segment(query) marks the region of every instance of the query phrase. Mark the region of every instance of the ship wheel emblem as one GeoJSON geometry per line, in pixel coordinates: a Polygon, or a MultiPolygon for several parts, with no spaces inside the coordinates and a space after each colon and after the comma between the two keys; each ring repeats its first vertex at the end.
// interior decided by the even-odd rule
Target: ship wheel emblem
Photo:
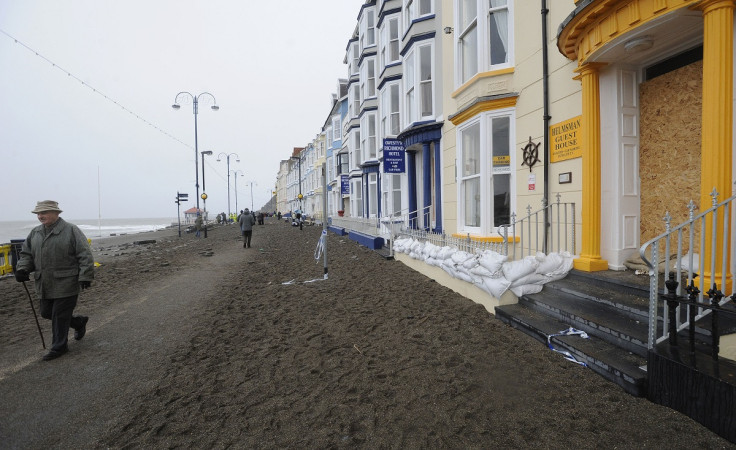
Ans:
{"type": "Polygon", "coordinates": [[[534,144],[530,135],[529,141],[525,147],[523,147],[523,161],[521,165],[527,165],[531,172],[534,164],[540,162],[539,158],[538,149],[542,142],[534,144]]]}

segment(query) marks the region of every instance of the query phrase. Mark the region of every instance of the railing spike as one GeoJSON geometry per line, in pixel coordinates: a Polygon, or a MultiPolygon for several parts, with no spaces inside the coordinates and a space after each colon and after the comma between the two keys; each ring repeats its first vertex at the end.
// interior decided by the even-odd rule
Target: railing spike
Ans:
{"type": "Polygon", "coordinates": [[[714,187],[710,194],[710,195],[712,199],[712,205],[714,208],[717,204],[717,199],[719,195],[719,193],[716,189],[715,187],[714,187]]]}
{"type": "Polygon", "coordinates": [[[692,221],[694,217],[694,212],[696,208],[696,205],[692,199],[691,199],[687,207],[689,211],[689,220],[692,221]]]}
{"type": "Polygon", "coordinates": [[[556,201],[558,205],[561,201],[561,194],[558,192],[555,197],[556,197],[556,201]]]}
{"type": "Polygon", "coordinates": [[[666,226],[666,230],[668,233],[671,229],[671,222],[672,218],[668,210],[663,218],[664,221],[666,226]]]}

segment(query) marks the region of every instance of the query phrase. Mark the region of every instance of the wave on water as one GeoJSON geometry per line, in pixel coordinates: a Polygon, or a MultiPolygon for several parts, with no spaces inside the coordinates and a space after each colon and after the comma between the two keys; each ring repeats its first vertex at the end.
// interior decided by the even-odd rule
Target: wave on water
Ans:
{"type": "MultiPolygon", "coordinates": [[[[95,220],[69,220],[69,222],[77,225],[84,234],[90,239],[104,238],[106,237],[141,233],[161,230],[170,227],[176,220],[163,218],[156,219],[103,219],[100,224],[95,220]]],[[[28,222],[0,222],[0,244],[10,242],[11,239],[24,239],[38,223],[28,222]]]]}

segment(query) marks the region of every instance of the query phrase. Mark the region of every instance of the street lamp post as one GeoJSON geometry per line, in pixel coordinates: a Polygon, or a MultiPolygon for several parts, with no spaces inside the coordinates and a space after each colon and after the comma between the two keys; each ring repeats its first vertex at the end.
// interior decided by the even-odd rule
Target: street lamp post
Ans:
{"type": "Polygon", "coordinates": [[[298,163],[298,170],[299,192],[298,196],[299,202],[299,209],[302,210],[302,206],[301,201],[303,197],[302,193],[301,176],[301,157],[299,156],[291,156],[290,159],[296,160],[298,163]]]}
{"type": "Polygon", "coordinates": [[[221,161],[223,154],[226,158],[228,179],[227,181],[228,187],[227,185],[228,191],[228,220],[231,216],[230,199],[230,156],[236,156],[236,162],[240,162],[239,157],[236,153],[232,153],[228,154],[222,152],[218,154],[217,161],[221,161]]]}
{"type": "Polygon", "coordinates": [[[204,214],[203,218],[204,226],[204,238],[208,238],[207,231],[207,215],[206,202],[207,196],[206,191],[205,176],[205,172],[204,155],[211,155],[214,153],[211,151],[201,151],[202,165],[202,194],[204,214]]]}
{"type": "Polygon", "coordinates": [[[208,96],[212,98],[214,104],[210,108],[215,111],[219,110],[219,106],[217,106],[215,97],[211,94],[207,92],[203,92],[198,95],[194,95],[186,91],[182,91],[177,94],[172,108],[178,110],[180,107],[179,98],[189,96],[192,100],[195,128],[195,177],[196,199],[196,208],[199,213],[199,202],[198,161],[197,155],[198,153],[198,140],[197,119],[199,98],[202,96],[208,96]]]}
{"type": "MultiPolygon", "coordinates": [[[[253,191],[253,189],[254,182],[252,182],[251,180],[250,184],[251,200],[251,211],[254,211],[253,191]]],[[[256,185],[257,187],[257,182],[256,185]]]]}
{"type": "Polygon", "coordinates": [[[235,178],[235,194],[236,212],[239,212],[238,205],[238,200],[237,181],[238,175],[243,176],[244,176],[244,173],[240,170],[236,170],[232,171],[235,178]]]}

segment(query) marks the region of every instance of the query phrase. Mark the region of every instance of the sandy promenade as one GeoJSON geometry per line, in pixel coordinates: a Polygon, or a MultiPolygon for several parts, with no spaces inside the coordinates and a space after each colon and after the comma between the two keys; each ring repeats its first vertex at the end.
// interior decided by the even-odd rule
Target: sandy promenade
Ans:
{"type": "MultiPolygon", "coordinates": [[[[98,266],[93,287],[81,295],[77,312],[91,316],[85,339],[71,342],[68,355],[46,363],[25,290],[10,277],[0,281],[0,448],[225,448],[671,448],[736,448],[687,417],[627,394],[591,371],[569,362],[532,339],[498,321],[481,307],[394,261],[389,261],[345,238],[328,233],[329,280],[304,283],[322,277],[322,264],[312,257],[322,229],[308,226],[303,231],[269,220],[254,229],[253,248],[243,249],[236,226],[215,227],[204,240],[187,233],[178,239],[176,229],[101,239],[92,242],[98,266]],[[156,244],[132,244],[155,238],[156,244]]],[[[49,321],[41,321],[48,342],[51,338],[49,321]]]]}

